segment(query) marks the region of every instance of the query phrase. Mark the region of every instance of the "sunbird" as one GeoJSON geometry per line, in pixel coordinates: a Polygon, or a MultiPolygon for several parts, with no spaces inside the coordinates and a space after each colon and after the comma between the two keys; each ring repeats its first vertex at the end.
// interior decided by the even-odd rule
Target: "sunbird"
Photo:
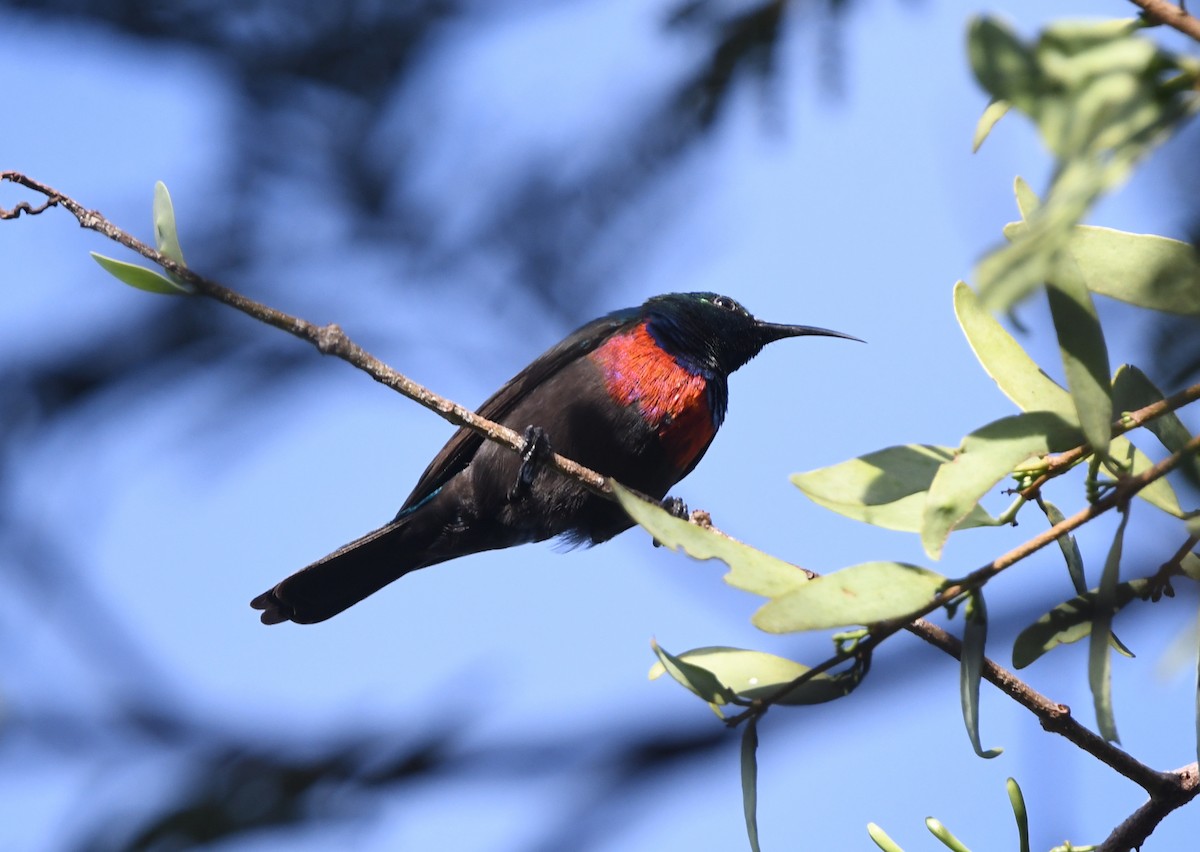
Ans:
{"type": "Polygon", "coordinates": [[[410,572],[473,553],[559,537],[571,544],[599,544],[633,525],[618,505],[542,463],[550,449],[682,512],[682,501],[662,498],[701,460],[727,415],[728,377],[773,341],[802,335],[859,339],[821,327],[775,324],[758,320],[732,298],[708,292],[657,295],[638,307],[616,311],[586,324],[541,355],[484,402],[477,413],[525,435],[525,450],[519,454],[460,427],[429,465],[393,520],[295,573],[251,601],[264,623],[317,623],[330,618],[410,572]]]}

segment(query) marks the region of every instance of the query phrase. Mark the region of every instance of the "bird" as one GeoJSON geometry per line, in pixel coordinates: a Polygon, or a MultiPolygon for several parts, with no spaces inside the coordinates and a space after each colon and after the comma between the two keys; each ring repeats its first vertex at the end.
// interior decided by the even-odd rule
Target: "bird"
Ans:
{"type": "Polygon", "coordinates": [[[705,454],[727,414],[729,376],[774,341],[799,336],[824,336],[860,340],[848,334],[814,326],[761,322],[731,297],[708,292],[656,295],[637,307],[615,311],[582,326],[532,362],[482,404],[477,413],[525,436],[520,455],[463,426],[431,461],[393,520],[293,574],[250,601],[263,623],[316,623],[331,618],[408,573],[469,554],[558,537],[570,545],[601,544],[634,524],[620,507],[542,462],[552,450],[658,501],[674,513],[687,516],[683,501],[665,497],[669,489],[690,473],[705,454]]]}

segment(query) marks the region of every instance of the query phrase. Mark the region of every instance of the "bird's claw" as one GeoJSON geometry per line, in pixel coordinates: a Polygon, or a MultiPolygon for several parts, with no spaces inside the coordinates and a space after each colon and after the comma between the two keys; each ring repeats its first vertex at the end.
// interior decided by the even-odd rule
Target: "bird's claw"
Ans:
{"type": "MultiPolygon", "coordinates": [[[[689,512],[687,504],[680,498],[668,496],[661,501],[660,505],[667,513],[676,518],[686,520],[689,518],[689,512]]],[[[663,543],[654,538],[653,543],[653,547],[661,547],[663,543]]]]}
{"type": "Polygon", "coordinates": [[[528,496],[533,482],[542,463],[552,453],[547,433],[540,427],[531,425],[526,428],[524,434],[524,447],[520,453],[522,461],[515,481],[509,492],[509,501],[518,501],[528,496]]]}

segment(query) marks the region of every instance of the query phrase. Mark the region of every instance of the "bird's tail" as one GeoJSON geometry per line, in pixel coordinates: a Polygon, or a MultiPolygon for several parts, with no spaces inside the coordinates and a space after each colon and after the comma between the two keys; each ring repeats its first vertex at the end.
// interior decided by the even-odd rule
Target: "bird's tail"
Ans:
{"type": "Polygon", "coordinates": [[[413,541],[413,527],[425,525],[411,523],[413,517],[409,514],[371,532],[304,568],[252,600],[251,607],[262,611],[261,621],[267,625],[290,621],[308,624],[324,621],[381,589],[405,574],[430,564],[423,560],[424,542],[413,541]]]}

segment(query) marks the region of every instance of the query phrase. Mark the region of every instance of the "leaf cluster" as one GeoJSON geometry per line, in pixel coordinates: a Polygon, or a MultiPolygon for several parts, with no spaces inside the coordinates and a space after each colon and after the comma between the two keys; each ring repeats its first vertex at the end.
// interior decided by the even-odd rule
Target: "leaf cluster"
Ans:
{"type": "MultiPolygon", "coordinates": [[[[981,87],[992,97],[976,132],[977,148],[1005,114],[1015,110],[1034,122],[1056,165],[1043,200],[1019,177],[1014,187],[1020,219],[1002,229],[1008,244],[987,254],[976,269],[977,289],[960,281],[952,288],[955,314],[969,346],[987,375],[1018,409],[971,431],[956,447],[917,443],[887,447],[831,466],[796,474],[791,480],[813,503],[857,521],[918,535],[929,560],[940,560],[952,532],[1015,523],[1021,513],[1038,512],[1055,534],[959,577],[892,560],[852,565],[821,578],[700,525],[687,524],[619,489],[622,506],[660,542],[699,559],[720,559],[730,567],[725,582],[766,599],[751,621],[768,633],[857,628],[834,636],[835,654],[816,667],[746,648],[704,647],[674,655],[656,644],[652,679],[666,674],[703,699],[721,717],[729,706],[743,708],[727,722],[745,725],[741,769],[751,848],[759,848],[754,813],[757,722],[770,706],[814,704],[848,696],[869,672],[871,650],[903,625],[938,608],[964,613],[960,690],[965,725],[974,751],[985,759],[1001,752],[980,745],[978,703],[988,624],[984,587],[1050,540],[1057,540],[1076,597],[1053,606],[1018,636],[1012,650],[1013,666],[1023,668],[1058,646],[1088,639],[1088,675],[1099,732],[1106,741],[1118,741],[1111,694],[1111,651],[1132,655],[1111,629],[1115,615],[1134,601],[1161,601],[1175,577],[1200,582],[1200,508],[1185,507],[1164,473],[1179,465],[1200,469],[1199,442],[1175,412],[1200,398],[1200,385],[1166,396],[1139,368],[1126,364],[1113,371],[1094,298],[1107,297],[1150,311],[1200,317],[1200,262],[1191,244],[1080,223],[1098,198],[1124,181],[1136,163],[1199,109],[1200,62],[1162,49],[1143,35],[1140,21],[1067,22],[1050,26],[1028,43],[995,18],[981,17],[969,27],[969,59],[981,87]],[[1152,577],[1121,578],[1122,553],[1133,498],[1178,521],[1178,553],[1152,577]],[[1050,377],[1058,368],[1039,364],[992,314],[1044,293],[1057,339],[1063,384],[1050,377]],[[1104,566],[1090,581],[1071,531],[1112,508],[1121,514],[1104,566]],[[1041,493],[1045,483],[1060,478],[1074,487],[1080,509],[1069,519],[1041,493]],[[982,505],[999,490],[1011,497],[1008,507],[995,515],[982,505]],[[1133,441],[1158,443],[1168,459],[1157,464],[1133,441]]],[[[1029,848],[1023,801],[1012,781],[1023,849],[1029,848]]],[[[949,849],[966,849],[940,823],[930,828],[949,849]]],[[[883,849],[899,849],[875,826],[871,835],[883,849]]]]}

